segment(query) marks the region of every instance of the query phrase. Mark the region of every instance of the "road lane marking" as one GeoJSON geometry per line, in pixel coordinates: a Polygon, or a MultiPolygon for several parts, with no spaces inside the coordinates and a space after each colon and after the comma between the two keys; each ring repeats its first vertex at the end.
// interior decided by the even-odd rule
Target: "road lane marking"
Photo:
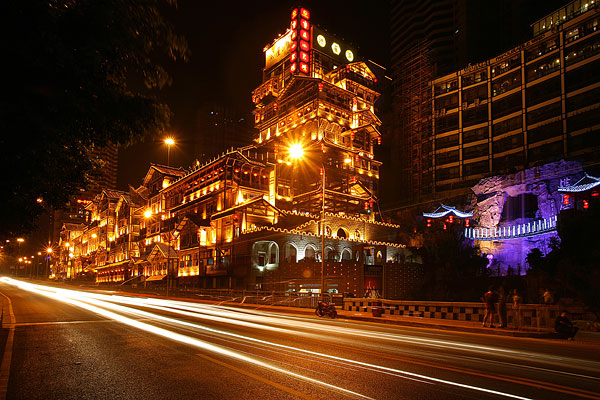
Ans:
{"type": "Polygon", "coordinates": [[[108,310],[108,308],[126,313],[134,313],[140,311],[130,308],[116,305],[106,301],[93,299],[81,292],[72,290],[60,289],[31,284],[6,278],[1,279],[6,282],[13,284],[24,290],[43,295],[65,303],[70,304],[132,327],[179,342],[245,362],[277,372],[335,391],[357,398],[372,399],[372,398],[353,391],[290,371],[231,350],[214,344],[151,325],[108,310]]]}
{"type": "MultiPolygon", "coordinates": [[[[361,349],[360,352],[383,358],[410,363],[418,365],[430,367],[461,373],[465,373],[495,380],[501,380],[522,385],[535,387],[552,391],[569,394],[573,394],[577,396],[591,399],[600,400],[600,396],[595,392],[588,391],[584,389],[572,388],[548,382],[542,382],[527,378],[512,377],[506,375],[488,374],[459,367],[451,367],[425,361],[419,361],[409,358],[385,354],[371,350],[361,349]]],[[[327,345],[347,350],[357,351],[357,349],[343,345],[330,343],[327,345]]]]}
{"type": "MultiPolygon", "coordinates": [[[[65,321],[57,321],[35,322],[27,322],[13,324],[17,327],[29,326],[46,325],[55,325],[76,324],[99,323],[110,323],[115,322],[106,318],[101,320],[91,320],[85,321],[87,320],[65,321]]],[[[149,319],[143,318],[142,318],[136,320],[147,320],[149,319]]]]}
{"type": "Polygon", "coordinates": [[[10,373],[14,338],[15,325],[16,321],[13,310],[10,298],[0,291],[0,294],[7,299],[10,319],[10,323],[5,323],[3,319],[3,326],[8,326],[9,330],[4,350],[2,361],[0,365],[0,399],[6,399],[7,394],[7,390],[10,373]]]}
{"type": "Polygon", "coordinates": [[[242,369],[200,353],[197,353],[196,355],[211,362],[215,363],[229,369],[247,376],[251,378],[279,389],[296,396],[300,398],[311,400],[317,398],[312,397],[288,387],[275,382],[255,374],[249,372],[242,369]]]}

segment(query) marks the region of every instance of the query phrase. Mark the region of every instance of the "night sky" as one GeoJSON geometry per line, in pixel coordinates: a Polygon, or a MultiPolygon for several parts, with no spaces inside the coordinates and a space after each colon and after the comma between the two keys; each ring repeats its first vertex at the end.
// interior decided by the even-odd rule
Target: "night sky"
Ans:
{"type": "MultiPolygon", "coordinates": [[[[169,105],[174,113],[171,132],[178,144],[171,151],[171,165],[189,167],[200,154],[196,140],[202,133],[195,122],[203,105],[219,104],[236,110],[240,117],[250,118],[253,107],[250,93],[261,83],[264,58],[263,48],[286,30],[289,25],[291,9],[296,6],[301,5],[310,11],[312,23],[319,25],[346,42],[358,47],[360,55],[385,66],[389,65],[388,1],[346,1],[340,2],[306,1],[300,3],[288,0],[247,2],[214,2],[209,5],[205,1],[189,0],[179,0],[178,9],[168,14],[178,33],[186,36],[191,52],[188,63],[181,62],[166,64],[172,76],[172,86],[161,91],[160,98],[169,105]]],[[[151,162],[167,164],[167,147],[158,139],[120,150],[118,189],[126,190],[128,184],[139,185],[151,162]]]]}

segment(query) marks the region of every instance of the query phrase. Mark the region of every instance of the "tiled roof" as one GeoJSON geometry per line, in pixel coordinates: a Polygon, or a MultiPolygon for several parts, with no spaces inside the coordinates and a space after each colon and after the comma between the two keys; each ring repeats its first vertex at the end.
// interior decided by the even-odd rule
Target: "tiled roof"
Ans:
{"type": "Polygon", "coordinates": [[[181,167],[176,167],[178,168],[157,164],[151,163],[151,168],[153,168],[162,173],[172,175],[178,176],[182,176],[186,174],[186,171],[181,167]]]}
{"type": "Polygon", "coordinates": [[[430,218],[442,218],[447,215],[452,214],[459,218],[470,218],[474,214],[460,211],[455,208],[451,207],[442,204],[432,213],[423,213],[423,217],[430,218]]]}
{"type": "Polygon", "coordinates": [[[584,177],[583,177],[573,185],[558,188],[558,192],[565,193],[578,193],[588,191],[597,187],[600,186],[600,178],[593,177],[585,173],[584,177]]]}
{"type": "Polygon", "coordinates": [[[118,198],[123,195],[128,195],[127,193],[122,191],[111,189],[104,189],[103,192],[107,197],[114,198],[118,198]]]}

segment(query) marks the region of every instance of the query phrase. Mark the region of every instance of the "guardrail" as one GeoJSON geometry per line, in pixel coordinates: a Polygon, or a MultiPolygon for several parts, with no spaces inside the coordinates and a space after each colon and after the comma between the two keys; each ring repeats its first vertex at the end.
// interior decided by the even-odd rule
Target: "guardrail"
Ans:
{"type": "Polygon", "coordinates": [[[501,240],[507,240],[525,237],[529,237],[551,232],[556,231],[557,225],[557,216],[553,216],[551,217],[520,224],[508,226],[500,226],[488,228],[486,227],[471,227],[465,228],[465,237],[469,239],[482,241],[501,240]]]}

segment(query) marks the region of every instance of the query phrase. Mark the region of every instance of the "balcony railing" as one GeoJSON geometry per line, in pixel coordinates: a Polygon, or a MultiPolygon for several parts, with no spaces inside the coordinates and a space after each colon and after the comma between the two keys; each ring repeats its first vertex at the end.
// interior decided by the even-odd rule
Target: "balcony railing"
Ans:
{"type": "Polygon", "coordinates": [[[501,226],[489,228],[483,227],[479,227],[465,228],[465,237],[469,239],[486,241],[507,240],[534,236],[554,231],[556,231],[557,225],[557,216],[553,216],[551,217],[520,224],[508,226],[501,226]]]}

